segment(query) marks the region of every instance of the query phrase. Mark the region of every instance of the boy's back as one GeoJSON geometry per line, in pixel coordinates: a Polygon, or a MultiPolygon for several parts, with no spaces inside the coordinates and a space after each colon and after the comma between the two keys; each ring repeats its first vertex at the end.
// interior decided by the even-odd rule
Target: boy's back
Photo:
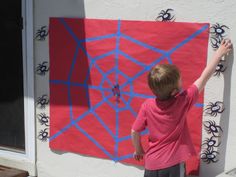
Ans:
{"type": "Polygon", "coordinates": [[[189,135],[188,130],[186,119],[187,114],[191,106],[196,103],[198,96],[198,90],[196,86],[192,85],[191,87],[170,99],[163,101],[156,99],[147,99],[143,104],[141,108],[134,124],[132,128],[135,131],[139,132],[148,127],[149,133],[149,147],[145,155],[145,168],[149,170],[161,169],[169,167],[184,161],[188,159],[190,155],[195,155],[195,151],[193,146],[189,135]]]}

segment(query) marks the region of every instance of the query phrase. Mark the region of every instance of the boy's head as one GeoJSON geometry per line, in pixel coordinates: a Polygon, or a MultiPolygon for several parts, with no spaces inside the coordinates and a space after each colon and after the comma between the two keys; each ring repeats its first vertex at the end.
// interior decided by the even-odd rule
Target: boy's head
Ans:
{"type": "Polygon", "coordinates": [[[166,100],[170,98],[170,97],[174,95],[180,90],[181,86],[180,72],[178,68],[174,65],[168,64],[159,64],[161,65],[157,65],[151,69],[148,75],[148,84],[153,93],[161,100],[166,100]]]}

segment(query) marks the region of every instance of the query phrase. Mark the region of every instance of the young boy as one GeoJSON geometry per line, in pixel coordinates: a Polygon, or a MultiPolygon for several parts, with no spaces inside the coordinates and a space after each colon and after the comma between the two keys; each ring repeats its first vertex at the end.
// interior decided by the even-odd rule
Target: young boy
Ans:
{"type": "Polygon", "coordinates": [[[217,50],[209,63],[203,71],[201,75],[187,90],[180,92],[181,86],[181,78],[179,70],[176,66],[167,64],[158,65],[151,69],[148,75],[148,84],[150,88],[155,95],[157,99],[147,99],[142,105],[138,115],[132,127],[131,135],[133,144],[135,148],[134,157],[138,161],[144,158],[145,162],[145,170],[144,177],[182,177],[180,168],[184,162],[191,156],[196,154],[190,136],[186,120],[186,117],[189,110],[196,102],[200,93],[215,70],[217,65],[223,56],[227,54],[232,48],[231,40],[223,40],[218,50],[217,50]],[[146,128],[149,130],[149,147],[145,153],[140,140],[140,132],[146,128]]]}

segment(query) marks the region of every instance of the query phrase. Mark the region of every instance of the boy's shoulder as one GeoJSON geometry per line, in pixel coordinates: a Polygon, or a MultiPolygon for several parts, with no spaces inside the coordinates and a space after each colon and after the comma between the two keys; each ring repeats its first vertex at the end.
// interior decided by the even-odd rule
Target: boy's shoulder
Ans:
{"type": "Polygon", "coordinates": [[[198,92],[198,89],[196,85],[195,84],[191,84],[191,85],[187,87],[187,88],[182,91],[181,91],[179,95],[181,96],[185,96],[183,97],[187,96],[193,92],[198,92]]]}
{"type": "Polygon", "coordinates": [[[147,105],[146,106],[150,105],[155,104],[155,102],[156,98],[147,98],[143,103],[143,105],[147,105]]]}

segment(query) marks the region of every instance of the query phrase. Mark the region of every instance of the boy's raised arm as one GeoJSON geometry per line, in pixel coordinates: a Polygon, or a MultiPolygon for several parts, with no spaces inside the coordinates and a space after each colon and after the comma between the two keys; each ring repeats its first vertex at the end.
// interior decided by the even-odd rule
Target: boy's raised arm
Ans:
{"type": "Polygon", "coordinates": [[[227,53],[231,51],[232,47],[232,44],[230,40],[223,40],[220,46],[217,50],[213,56],[211,60],[207,65],[203,71],[201,75],[194,83],[198,88],[199,92],[201,92],[205,86],[207,82],[212,75],[214,73],[217,66],[222,57],[227,54],[227,53]]]}

